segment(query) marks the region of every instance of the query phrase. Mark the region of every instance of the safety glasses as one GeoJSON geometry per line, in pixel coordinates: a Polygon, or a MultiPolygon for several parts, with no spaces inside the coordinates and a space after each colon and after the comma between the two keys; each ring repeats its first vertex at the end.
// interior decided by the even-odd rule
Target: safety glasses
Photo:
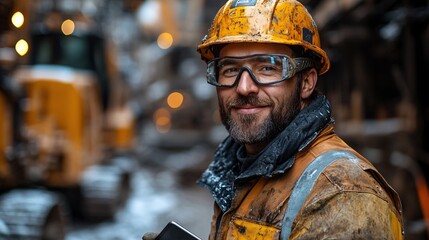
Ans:
{"type": "Polygon", "coordinates": [[[247,71],[255,82],[260,85],[268,85],[281,82],[291,78],[298,72],[305,69],[313,66],[312,61],[308,58],[292,58],[286,55],[278,54],[256,54],[242,57],[224,57],[216,58],[208,62],[207,71],[207,82],[212,85],[219,87],[231,87],[237,85],[243,71],[247,71]]]}

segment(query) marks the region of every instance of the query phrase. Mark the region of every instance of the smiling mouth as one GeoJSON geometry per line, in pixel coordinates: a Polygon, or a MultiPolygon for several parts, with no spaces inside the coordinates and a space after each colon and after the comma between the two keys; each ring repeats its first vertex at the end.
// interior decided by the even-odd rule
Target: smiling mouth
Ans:
{"type": "Polygon", "coordinates": [[[241,106],[235,106],[231,109],[239,114],[255,114],[260,112],[267,108],[268,106],[251,105],[248,104],[241,106]]]}
{"type": "Polygon", "coordinates": [[[240,115],[245,115],[256,114],[266,110],[267,109],[272,107],[272,102],[267,99],[259,98],[256,96],[251,96],[243,97],[245,96],[240,96],[235,99],[227,104],[227,110],[228,108],[231,113],[234,113],[240,115]]]}

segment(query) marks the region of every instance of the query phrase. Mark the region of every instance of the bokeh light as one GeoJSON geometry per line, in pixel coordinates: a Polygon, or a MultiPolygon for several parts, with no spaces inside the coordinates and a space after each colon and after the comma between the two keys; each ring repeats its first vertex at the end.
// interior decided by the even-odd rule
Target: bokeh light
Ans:
{"type": "Polygon", "coordinates": [[[15,48],[16,52],[21,56],[23,56],[27,53],[29,49],[29,46],[26,40],[22,39],[20,40],[16,43],[15,48]]]}
{"type": "Polygon", "coordinates": [[[74,32],[75,28],[75,25],[73,21],[69,19],[68,19],[64,21],[61,26],[61,29],[64,35],[70,35],[74,32]]]}
{"type": "Polygon", "coordinates": [[[20,28],[24,23],[24,15],[20,12],[18,11],[13,14],[11,19],[12,23],[16,28],[20,28]]]}
{"type": "Polygon", "coordinates": [[[173,37],[170,33],[164,32],[159,35],[157,41],[158,46],[162,49],[167,49],[171,47],[173,43],[173,37]]]}
{"type": "Polygon", "coordinates": [[[184,97],[182,93],[177,92],[173,92],[168,96],[167,101],[167,103],[170,108],[176,109],[181,107],[183,103],[184,97]]]}
{"type": "Polygon", "coordinates": [[[157,110],[156,110],[153,116],[153,119],[155,123],[156,127],[157,130],[162,133],[165,133],[169,131],[171,127],[171,116],[170,112],[166,109],[165,108],[161,108],[157,110]]]}

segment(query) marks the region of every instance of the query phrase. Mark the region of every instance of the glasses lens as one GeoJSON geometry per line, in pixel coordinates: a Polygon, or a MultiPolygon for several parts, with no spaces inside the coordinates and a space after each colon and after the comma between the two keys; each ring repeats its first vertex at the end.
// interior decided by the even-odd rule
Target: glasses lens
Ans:
{"type": "Polygon", "coordinates": [[[208,61],[207,70],[207,81],[208,83],[216,86],[220,86],[220,85],[217,80],[218,78],[218,74],[217,72],[216,61],[217,63],[216,59],[209,62],[208,61]]]}
{"type": "Polygon", "coordinates": [[[268,83],[278,81],[282,79],[283,68],[282,59],[280,56],[274,55],[259,55],[246,58],[239,59],[235,58],[225,58],[219,59],[217,64],[218,68],[218,78],[219,84],[224,85],[232,85],[243,68],[245,67],[250,70],[257,82],[262,83],[268,83]]]}

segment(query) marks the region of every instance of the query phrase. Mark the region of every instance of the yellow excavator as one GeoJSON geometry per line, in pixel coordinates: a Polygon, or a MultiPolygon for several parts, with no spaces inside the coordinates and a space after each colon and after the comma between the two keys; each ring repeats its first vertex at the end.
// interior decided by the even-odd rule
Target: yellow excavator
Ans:
{"type": "Polygon", "coordinates": [[[31,37],[28,64],[18,66],[11,76],[1,75],[0,96],[0,222],[7,227],[8,236],[12,239],[65,239],[68,216],[96,219],[112,218],[127,196],[130,177],[133,167],[133,162],[130,158],[134,143],[135,117],[129,106],[127,89],[115,66],[114,50],[107,40],[91,25],[91,21],[81,16],[63,18],[56,12],[49,24],[33,25],[30,32],[31,37]],[[73,31],[68,33],[64,32],[65,19],[73,26],[73,31]],[[7,83],[12,83],[16,88],[9,87],[7,83]]]}

